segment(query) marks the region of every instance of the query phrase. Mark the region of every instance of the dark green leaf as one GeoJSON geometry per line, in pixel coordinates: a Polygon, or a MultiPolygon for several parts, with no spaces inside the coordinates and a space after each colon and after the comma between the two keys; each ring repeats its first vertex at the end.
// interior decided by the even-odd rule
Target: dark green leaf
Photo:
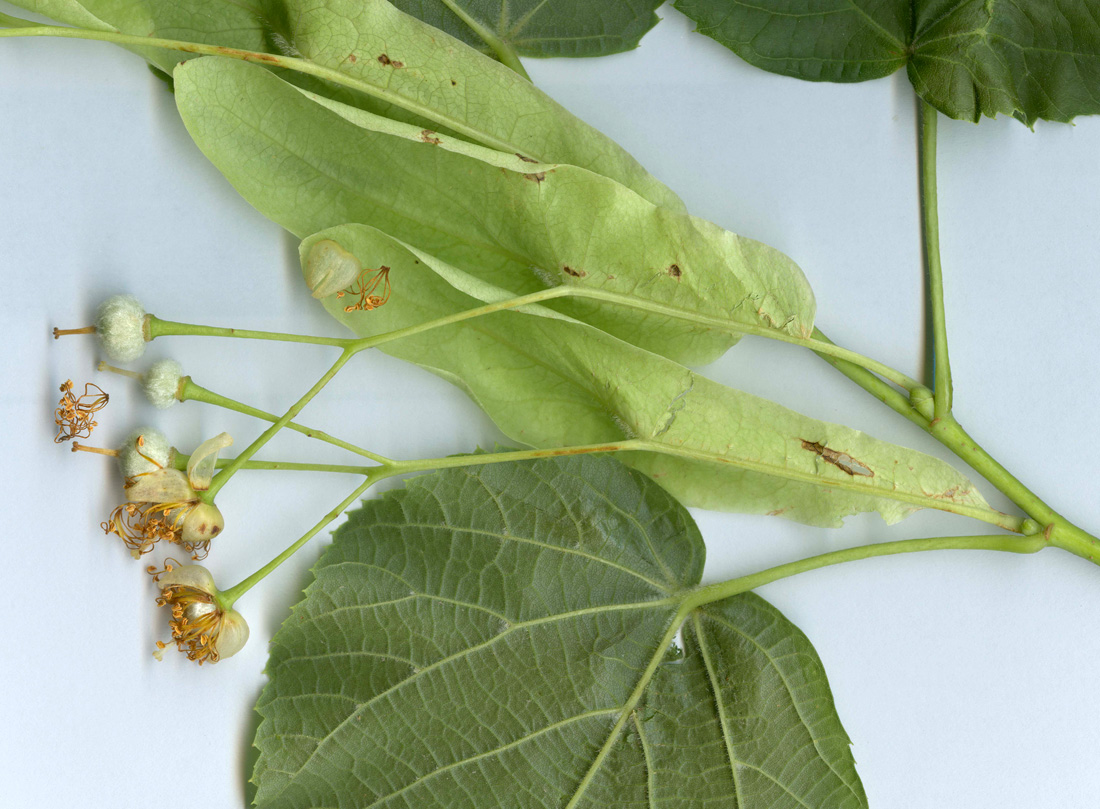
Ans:
{"type": "Polygon", "coordinates": [[[588,0],[392,0],[394,5],[478,49],[489,52],[485,42],[459,14],[468,16],[473,22],[510,46],[521,56],[542,57],[587,57],[622,52],[636,47],[642,36],[659,21],[654,11],[664,0],[616,0],[612,2],[588,0]]]}
{"type": "Polygon", "coordinates": [[[1013,114],[1030,125],[1038,118],[1066,122],[1078,115],[1100,113],[1100,10],[1094,0],[822,0],[810,4],[781,0],[676,0],[675,7],[698,23],[698,29],[764,70],[814,81],[853,82],[886,76],[904,66],[918,95],[950,117],[978,121],[982,115],[1013,114]]]}
{"type": "Polygon", "coordinates": [[[420,478],[353,513],[315,569],[316,580],[274,638],[256,743],[261,752],[254,776],[260,809],[333,806],[486,809],[490,807],[727,807],[739,809],[854,809],[867,805],[820,661],[807,639],[766,602],[750,593],[690,612],[681,609],[685,593],[700,581],[704,555],[703,541],[687,512],[657,486],[609,459],[589,457],[454,470],[420,478]],[[670,645],[682,621],[683,654],[670,645]]]}

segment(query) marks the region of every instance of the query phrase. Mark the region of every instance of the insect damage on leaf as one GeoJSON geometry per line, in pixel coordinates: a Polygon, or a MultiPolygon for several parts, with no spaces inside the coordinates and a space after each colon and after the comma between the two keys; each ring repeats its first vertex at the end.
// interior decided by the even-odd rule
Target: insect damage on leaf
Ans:
{"type": "Polygon", "coordinates": [[[802,448],[819,456],[828,463],[832,464],[850,476],[874,477],[874,473],[867,465],[845,453],[839,452],[817,442],[812,442],[802,439],[802,448]]]}
{"type": "Polygon", "coordinates": [[[440,138],[436,136],[435,132],[429,129],[425,129],[420,132],[420,138],[423,142],[435,145],[439,144],[442,142],[440,138]]]}
{"type": "Polygon", "coordinates": [[[383,53],[377,57],[377,61],[383,65],[399,69],[405,67],[403,62],[391,59],[386,53],[383,53]]]}

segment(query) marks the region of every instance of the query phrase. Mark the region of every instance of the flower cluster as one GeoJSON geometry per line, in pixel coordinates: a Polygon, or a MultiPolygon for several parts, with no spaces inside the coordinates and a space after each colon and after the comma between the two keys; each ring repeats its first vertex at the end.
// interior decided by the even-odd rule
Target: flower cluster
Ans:
{"type": "MultiPolygon", "coordinates": [[[[163,542],[181,547],[196,561],[207,557],[212,541],[224,530],[224,519],[210,492],[219,453],[233,442],[226,432],[203,442],[189,457],[180,456],[161,432],[146,427],[132,432],[118,449],[103,449],[72,442],[73,449],[116,457],[123,476],[124,499],[100,525],[105,533],[119,537],[134,558],[140,558],[163,542]]],[[[163,569],[148,568],[159,589],[157,604],[169,607],[172,639],[180,651],[201,664],[230,657],[244,646],[249,630],[243,618],[223,600],[209,572],[201,566],[167,560],[163,569]]],[[[68,330],[54,329],[54,336],[95,333],[102,350],[112,361],[124,363],[141,357],[150,338],[151,317],[135,297],[123,295],[110,298],[98,308],[93,326],[68,330]]],[[[55,411],[59,442],[88,437],[97,424],[93,418],[109,401],[108,395],[95,384],[86,384],[82,396],[75,395],[72,380],[61,386],[62,397],[55,411]]],[[[138,379],[148,400],[160,410],[181,401],[184,380],[181,365],[167,358],[152,364],[144,374],[100,363],[98,368],[138,379]]],[[[167,644],[158,641],[158,660],[167,644]]]]}

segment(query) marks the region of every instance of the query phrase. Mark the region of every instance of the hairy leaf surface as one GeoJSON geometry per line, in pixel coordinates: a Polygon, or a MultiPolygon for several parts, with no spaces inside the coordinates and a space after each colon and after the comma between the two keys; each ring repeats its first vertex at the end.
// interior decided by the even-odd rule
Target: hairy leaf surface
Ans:
{"type": "Polygon", "coordinates": [[[617,0],[611,3],[587,0],[393,0],[394,5],[480,50],[488,52],[485,41],[475,33],[470,23],[485,28],[495,37],[508,44],[521,56],[544,57],[579,57],[598,56],[625,51],[636,47],[642,36],[659,21],[655,11],[664,0],[617,0]]]}
{"type": "Polygon", "coordinates": [[[484,809],[488,807],[717,807],[741,809],[853,809],[867,805],[819,658],[803,634],[758,596],[744,594],[688,612],[680,609],[685,593],[700,581],[705,545],[687,512],[657,486],[609,459],[589,457],[454,470],[419,478],[352,513],[314,569],[316,579],[273,640],[268,683],[259,701],[257,806],[267,809],[313,806],[484,809]],[[682,621],[682,655],[669,645],[682,621]]]}
{"type": "MultiPolygon", "coordinates": [[[[296,90],[260,67],[223,59],[204,59],[177,69],[177,100],[184,121],[199,147],[255,207],[300,237],[345,222],[366,222],[517,295],[565,284],[592,287],[807,338],[812,331],[815,302],[799,267],[780,252],[700,219],[653,204],[610,178],[572,165],[535,163],[529,156],[498,152],[441,134],[397,122],[296,90]]],[[[556,308],[647,349],[693,364],[712,361],[737,340],[735,335],[603,303],[562,302],[556,308]]]]}
{"type": "MultiPolygon", "coordinates": [[[[837,525],[845,515],[876,510],[890,523],[925,505],[954,504],[981,507],[985,502],[966,479],[938,459],[877,440],[855,430],[807,418],[772,402],[718,384],[674,362],[611,337],[604,332],[543,307],[529,306],[520,311],[500,312],[383,345],[385,351],[425,367],[463,387],[509,437],[528,445],[545,448],[644,439],[656,450],[624,454],[624,461],[649,474],[686,504],[751,513],[769,513],[812,524],[837,525]]],[[[412,250],[373,228],[351,224],[321,232],[302,243],[303,258],[317,240],[330,239],[357,258],[363,267],[388,266],[393,289],[389,302],[373,311],[344,312],[349,297],[330,296],[323,301],[328,311],[359,334],[369,337],[513,297],[421,251],[412,250]]]]}
{"type": "Polygon", "coordinates": [[[698,23],[698,29],[764,70],[809,80],[847,82],[879,78],[904,67],[918,95],[950,117],[978,121],[982,115],[1013,114],[1030,125],[1038,118],[1066,122],[1078,115],[1100,113],[1100,12],[1094,0],[822,0],[812,3],[793,3],[785,0],[675,0],[676,8],[698,23]]]}

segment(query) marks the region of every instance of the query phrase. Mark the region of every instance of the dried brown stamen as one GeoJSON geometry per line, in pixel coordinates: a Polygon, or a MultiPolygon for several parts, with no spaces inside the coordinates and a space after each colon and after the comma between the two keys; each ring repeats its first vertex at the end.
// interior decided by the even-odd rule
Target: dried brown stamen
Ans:
{"type": "Polygon", "coordinates": [[[338,298],[350,293],[359,298],[358,302],[344,308],[344,312],[363,311],[370,311],[383,305],[389,300],[391,292],[391,284],[389,279],[390,267],[383,265],[378,268],[370,268],[363,270],[355,284],[345,292],[341,291],[336,294],[338,298]],[[380,284],[382,288],[381,294],[376,294],[380,284]]]}
{"type": "Polygon", "coordinates": [[[55,424],[60,428],[54,442],[59,443],[76,438],[84,438],[89,436],[97,423],[91,416],[107,405],[109,397],[102,389],[90,382],[85,385],[84,393],[78,397],[73,394],[73,382],[69,380],[60,387],[62,396],[55,411],[55,424]]]}

